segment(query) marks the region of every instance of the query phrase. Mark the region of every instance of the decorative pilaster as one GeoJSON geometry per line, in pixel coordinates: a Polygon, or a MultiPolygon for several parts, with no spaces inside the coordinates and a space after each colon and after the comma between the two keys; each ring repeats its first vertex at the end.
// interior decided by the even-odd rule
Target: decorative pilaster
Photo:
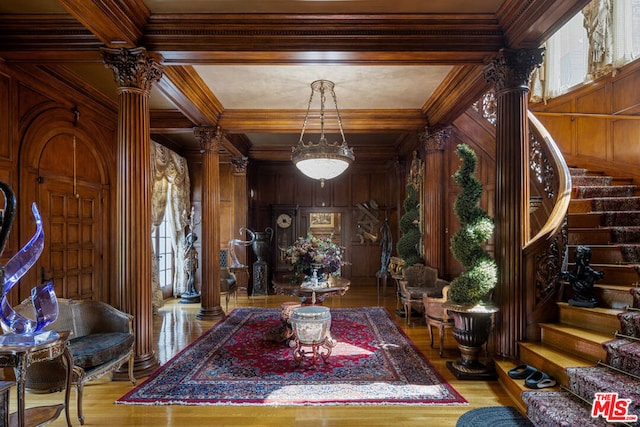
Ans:
{"type": "Polygon", "coordinates": [[[524,339],[526,327],[526,295],[524,273],[523,248],[529,237],[525,234],[529,229],[529,161],[527,103],[528,83],[532,73],[542,63],[543,49],[502,50],[496,59],[485,67],[485,77],[488,83],[494,83],[497,101],[496,138],[496,188],[495,247],[500,249],[500,253],[495,255],[498,268],[498,283],[495,293],[496,304],[501,308],[496,319],[496,353],[503,356],[517,358],[517,342],[524,339]]]}
{"type": "MultiPolygon", "coordinates": [[[[234,219],[233,226],[233,238],[245,240],[245,237],[234,233],[239,233],[241,228],[247,228],[247,214],[248,210],[247,189],[247,176],[248,158],[243,156],[233,157],[231,161],[234,167],[233,177],[234,176],[233,214],[234,219]]],[[[236,254],[241,264],[247,265],[246,246],[243,245],[236,248],[236,254]]],[[[241,278],[236,272],[237,280],[242,280],[238,287],[248,287],[248,274],[243,273],[241,278]]]]}
{"type": "Polygon", "coordinates": [[[444,254],[446,250],[446,245],[449,241],[448,232],[445,226],[444,218],[445,184],[444,149],[451,132],[451,128],[426,128],[424,133],[418,135],[424,148],[425,155],[424,164],[425,169],[424,173],[423,206],[424,217],[423,236],[425,252],[424,259],[427,265],[437,268],[440,272],[444,271],[444,254]]]}
{"type": "Polygon", "coordinates": [[[139,377],[151,372],[158,366],[158,360],[153,349],[152,291],[151,206],[150,121],[148,99],[152,84],[162,77],[162,67],[159,63],[160,58],[148,55],[144,48],[124,49],[102,49],[101,53],[106,66],[113,70],[118,89],[119,110],[118,115],[117,142],[118,173],[117,177],[116,274],[117,298],[121,309],[133,316],[135,340],[134,374],[139,377]]]}
{"type": "Polygon", "coordinates": [[[222,139],[221,128],[205,127],[194,128],[195,136],[201,144],[203,156],[202,163],[202,217],[201,230],[202,234],[201,249],[202,268],[201,273],[202,277],[201,292],[201,308],[196,317],[201,320],[219,320],[225,315],[220,303],[220,229],[219,225],[220,211],[219,205],[220,193],[219,164],[219,150],[222,139]]]}

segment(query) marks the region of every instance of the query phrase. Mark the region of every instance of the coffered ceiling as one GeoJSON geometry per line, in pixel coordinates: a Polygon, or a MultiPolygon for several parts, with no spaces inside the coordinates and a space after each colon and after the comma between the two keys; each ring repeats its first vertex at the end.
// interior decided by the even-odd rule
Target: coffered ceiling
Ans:
{"type": "MultiPolygon", "coordinates": [[[[347,140],[358,158],[391,158],[407,154],[417,145],[416,134],[428,126],[446,126],[486,89],[481,67],[493,58],[501,48],[536,47],[586,4],[587,0],[429,0],[335,0],[331,1],[297,0],[1,0],[0,5],[0,59],[34,73],[46,72],[71,83],[80,91],[111,110],[117,111],[116,87],[112,73],[102,63],[100,47],[143,47],[160,58],[166,71],[150,95],[152,138],[180,152],[199,149],[193,134],[193,126],[220,126],[225,135],[224,153],[248,157],[252,160],[287,160],[299,136],[311,90],[310,83],[320,78],[333,81],[347,140]]],[[[337,130],[331,119],[332,102],[327,102],[327,127],[330,132],[337,130]]],[[[319,126],[310,123],[306,136],[319,126]]]]}

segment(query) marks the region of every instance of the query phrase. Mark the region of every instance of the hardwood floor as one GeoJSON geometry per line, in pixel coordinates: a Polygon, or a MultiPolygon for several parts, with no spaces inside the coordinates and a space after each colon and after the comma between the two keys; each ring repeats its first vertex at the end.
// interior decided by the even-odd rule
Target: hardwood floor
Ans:
{"type": "MultiPolygon", "coordinates": [[[[318,407],[154,406],[117,405],[113,402],[132,388],[130,382],[105,380],[85,386],[84,392],[85,426],[237,426],[395,426],[455,426],[458,417],[469,409],[486,406],[514,405],[499,382],[469,381],[458,381],[447,369],[445,363],[458,357],[458,349],[449,329],[445,343],[445,358],[439,358],[437,347],[430,349],[428,333],[423,319],[414,318],[414,324],[407,326],[403,318],[395,316],[396,320],[407,334],[440,372],[470,403],[466,406],[322,406],[318,407]]],[[[167,302],[154,319],[154,335],[157,341],[156,352],[162,364],[212,326],[214,322],[196,320],[199,304],[180,304],[173,300],[167,302]]],[[[354,283],[346,296],[326,299],[325,305],[331,307],[357,307],[383,305],[394,314],[396,307],[396,299],[392,286],[387,288],[386,295],[381,296],[379,305],[375,283],[354,283]]],[[[271,295],[267,297],[248,297],[241,290],[237,300],[237,307],[279,307],[283,301],[295,300],[291,297],[271,295]]],[[[62,393],[47,394],[26,394],[26,406],[61,403],[62,393]]],[[[71,418],[74,425],[78,425],[75,396],[75,390],[71,392],[71,418]]],[[[11,387],[11,411],[16,408],[15,387],[11,387]]],[[[51,426],[66,426],[63,413],[51,426]]],[[[229,309],[236,307],[236,303],[232,297],[229,309]]]]}

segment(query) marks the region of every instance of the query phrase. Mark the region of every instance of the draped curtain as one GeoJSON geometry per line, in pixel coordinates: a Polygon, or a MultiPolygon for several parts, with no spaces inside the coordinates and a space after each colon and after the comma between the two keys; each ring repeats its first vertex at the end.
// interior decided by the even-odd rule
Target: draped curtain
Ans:
{"type": "MultiPolygon", "coordinates": [[[[186,160],[171,150],[152,141],[151,154],[152,190],[152,232],[156,230],[166,216],[171,232],[171,244],[174,255],[174,272],[173,283],[174,295],[180,295],[186,291],[186,275],[184,267],[184,259],[182,255],[184,248],[184,231],[188,221],[186,213],[190,211],[190,182],[186,160]]],[[[157,263],[153,254],[152,296],[153,309],[156,310],[163,305],[163,300],[157,272],[157,263]]]]}

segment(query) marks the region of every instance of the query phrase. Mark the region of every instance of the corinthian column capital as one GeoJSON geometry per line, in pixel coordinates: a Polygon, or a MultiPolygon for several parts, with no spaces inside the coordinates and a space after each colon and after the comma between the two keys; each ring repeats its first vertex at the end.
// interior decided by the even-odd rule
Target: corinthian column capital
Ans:
{"type": "Polygon", "coordinates": [[[160,63],[163,57],[147,54],[146,48],[140,47],[130,49],[124,48],[115,49],[109,48],[101,48],[101,54],[105,65],[113,70],[116,83],[120,89],[125,88],[134,88],[142,90],[148,93],[151,89],[152,85],[162,77],[163,71],[163,67],[160,63]]]}
{"type": "Polygon", "coordinates": [[[451,133],[451,128],[430,128],[426,127],[424,132],[419,134],[419,141],[424,145],[426,152],[439,151],[443,151],[446,143],[451,133]]]}
{"type": "Polygon", "coordinates": [[[234,173],[237,174],[246,174],[247,170],[248,162],[248,158],[243,156],[232,157],[231,161],[234,167],[234,173]]]}
{"type": "Polygon", "coordinates": [[[506,91],[519,90],[524,92],[528,91],[528,86],[529,80],[533,72],[542,62],[544,54],[544,48],[537,48],[533,49],[520,49],[516,50],[508,49],[503,49],[499,52],[498,57],[486,66],[484,70],[485,80],[489,83],[494,83],[497,96],[506,91]]]}
{"type": "Polygon", "coordinates": [[[215,128],[213,127],[198,127],[194,128],[194,134],[200,143],[203,151],[207,152],[214,151],[218,152],[220,148],[221,143],[223,136],[223,132],[219,126],[215,128]]]}

